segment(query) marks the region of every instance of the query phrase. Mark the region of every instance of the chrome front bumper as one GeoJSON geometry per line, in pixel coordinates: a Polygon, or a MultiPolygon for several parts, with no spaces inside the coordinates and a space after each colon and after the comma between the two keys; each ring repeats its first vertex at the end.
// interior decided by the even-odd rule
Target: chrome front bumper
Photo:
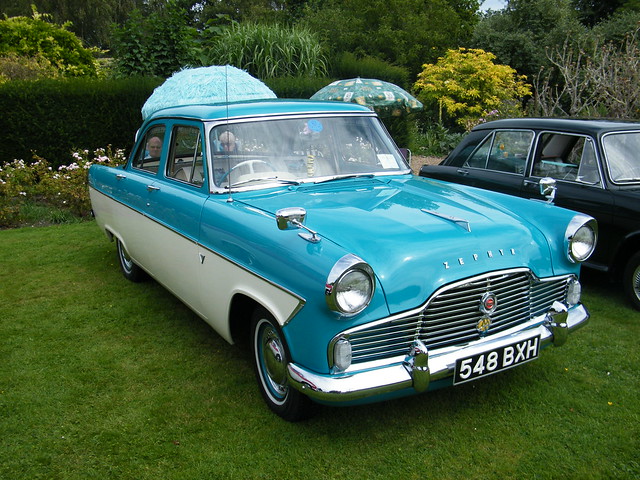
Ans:
{"type": "Polygon", "coordinates": [[[452,347],[429,351],[422,342],[416,341],[404,359],[393,359],[391,364],[365,370],[328,375],[318,374],[307,370],[295,364],[288,364],[289,384],[313,399],[323,402],[343,402],[352,401],[412,388],[417,392],[424,392],[433,381],[445,379],[454,375],[456,360],[507,346],[540,335],[540,348],[550,345],[560,346],[566,342],[569,333],[583,326],[588,322],[589,314],[583,305],[577,305],[568,310],[563,304],[556,301],[547,314],[530,320],[526,323],[487,338],[481,339],[460,347],[452,347]]]}

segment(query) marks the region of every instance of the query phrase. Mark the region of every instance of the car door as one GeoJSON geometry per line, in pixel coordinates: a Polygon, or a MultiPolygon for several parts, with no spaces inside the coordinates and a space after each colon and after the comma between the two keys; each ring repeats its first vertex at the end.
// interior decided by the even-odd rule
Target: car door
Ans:
{"type": "Polygon", "coordinates": [[[533,144],[534,132],[530,130],[509,129],[505,130],[480,131],[472,132],[458,148],[439,166],[423,167],[421,171],[421,175],[473,186],[514,195],[522,195],[524,175],[527,167],[527,160],[533,144]]]}
{"type": "Polygon", "coordinates": [[[599,237],[597,249],[590,261],[592,263],[607,263],[606,259],[611,246],[610,232],[613,220],[614,200],[612,194],[606,189],[601,164],[594,139],[590,136],[561,132],[541,132],[536,142],[532,167],[524,182],[524,190],[528,197],[544,199],[539,190],[540,178],[550,177],[555,179],[557,188],[554,201],[556,205],[593,216],[599,223],[599,237]]]}
{"type": "Polygon", "coordinates": [[[147,188],[147,214],[156,226],[154,234],[147,237],[149,256],[146,261],[153,264],[154,277],[199,314],[201,310],[199,288],[197,279],[199,265],[198,242],[202,209],[209,194],[205,153],[203,146],[203,129],[200,122],[168,122],[167,160],[161,164],[158,181],[147,188]]]}

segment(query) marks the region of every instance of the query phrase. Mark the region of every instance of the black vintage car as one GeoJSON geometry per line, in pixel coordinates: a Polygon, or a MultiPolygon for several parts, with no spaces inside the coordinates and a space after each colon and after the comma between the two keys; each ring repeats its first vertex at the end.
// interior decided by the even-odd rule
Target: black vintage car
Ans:
{"type": "Polygon", "coordinates": [[[547,187],[555,182],[555,188],[553,200],[557,205],[588,214],[596,218],[599,225],[599,239],[595,253],[585,265],[607,273],[617,280],[622,280],[626,293],[636,308],[640,310],[640,124],[616,121],[539,118],[521,118],[492,121],[475,127],[440,165],[424,165],[419,172],[421,176],[455,182],[524,197],[545,199],[541,182],[547,187]]]}

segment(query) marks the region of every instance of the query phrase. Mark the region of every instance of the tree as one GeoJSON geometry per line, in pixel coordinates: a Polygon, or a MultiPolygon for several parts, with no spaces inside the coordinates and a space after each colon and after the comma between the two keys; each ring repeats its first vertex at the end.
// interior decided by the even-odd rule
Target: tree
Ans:
{"type": "Polygon", "coordinates": [[[407,67],[413,75],[417,74],[424,62],[434,61],[448,48],[467,42],[471,35],[479,1],[420,0],[316,0],[307,5],[303,23],[320,35],[333,56],[347,51],[359,56],[369,56],[381,59],[393,64],[407,67]]]}
{"type": "Polygon", "coordinates": [[[165,8],[153,11],[145,16],[140,10],[134,10],[128,20],[120,27],[115,27],[113,39],[117,74],[124,77],[131,76],[154,76],[167,77],[193,61],[194,47],[193,43],[195,31],[187,25],[186,12],[174,2],[169,1],[165,8]]]}
{"type": "Polygon", "coordinates": [[[535,82],[536,88],[534,107],[536,113],[544,115],[607,117],[631,119],[640,118],[640,28],[636,27],[635,31],[626,37],[625,41],[620,45],[610,42],[603,42],[597,37],[592,45],[581,45],[573,46],[567,42],[562,46],[547,52],[552,68],[542,69],[535,82]]]}
{"type": "Polygon", "coordinates": [[[488,115],[494,116],[514,114],[521,111],[520,107],[522,98],[531,94],[531,88],[525,81],[525,77],[518,75],[514,69],[506,65],[494,64],[495,55],[479,49],[468,49],[460,48],[456,50],[450,50],[434,64],[425,64],[414,87],[426,108],[437,108],[441,122],[444,114],[461,126],[468,130],[488,115]]]}
{"type": "Polygon", "coordinates": [[[5,0],[0,0],[0,12],[8,16],[29,16],[32,11],[32,4],[39,11],[48,13],[54,22],[60,24],[70,22],[68,29],[80,37],[86,45],[102,48],[110,48],[111,24],[120,24],[124,22],[134,8],[144,6],[148,2],[144,0],[13,0],[9,2],[5,0]]]}
{"type": "Polygon", "coordinates": [[[578,39],[587,31],[578,20],[570,0],[510,0],[505,9],[486,16],[476,25],[470,45],[494,53],[498,62],[509,65],[520,73],[531,79],[537,74],[541,66],[548,65],[545,50],[562,44],[568,36],[578,39]]]}
{"type": "Polygon", "coordinates": [[[9,57],[13,55],[33,59],[40,63],[43,59],[64,76],[97,76],[97,65],[91,50],[84,48],[80,39],[68,30],[68,24],[58,25],[48,22],[46,16],[38,14],[35,10],[33,18],[23,17],[13,17],[0,20],[0,57],[9,57]]]}
{"type": "Polygon", "coordinates": [[[610,0],[606,1],[598,0],[573,0],[574,6],[578,13],[578,17],[583,24],[589,27],[592,27],[611,16],[614,12],[622,7],[626,3],[625,0],[610,0]]]}

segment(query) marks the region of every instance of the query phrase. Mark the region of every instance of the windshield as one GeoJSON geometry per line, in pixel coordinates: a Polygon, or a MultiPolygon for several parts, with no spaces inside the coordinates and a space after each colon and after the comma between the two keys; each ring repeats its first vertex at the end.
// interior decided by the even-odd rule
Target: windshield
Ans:
{"type": "Polygon", "coordinates": [[[334,178],[399,173],[405,173],[408,168],[398,150],[376,117],[364,116],[343,116],[339,117],[327,117],[266,120],[218,125],[212,129],[209,136],[212,155],[212,169],[216,186],[225,188],[266,184],[274,182],[293,183],[326,181],[334,178]]]}
{"type": "Polygon", "coordinates": [[[625,132],[621,133],[609,134],[603,138],[603,145],[609,171],[611,178],[614,183],[623,183],[640,182],[640,157],[638,152],[640,152],[640,132],[625,132]]]}

